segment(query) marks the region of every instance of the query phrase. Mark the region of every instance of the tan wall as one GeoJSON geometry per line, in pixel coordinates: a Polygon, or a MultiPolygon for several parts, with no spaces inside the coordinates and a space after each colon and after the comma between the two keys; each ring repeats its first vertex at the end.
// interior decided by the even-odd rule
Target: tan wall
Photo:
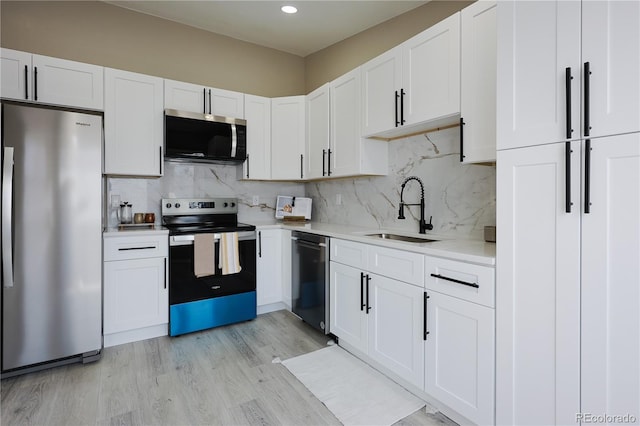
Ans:
{"type": "Polygon", "coordinates": [[[100,2],[52,1],[2,1],[0,3],[0,42],[3,47],[163,77],[270,97],[305,94],[304,59],[298,56],[219,35],[100,2]]]}
{"type": "Polygon", "coordinates": [[[397,17],[387,21],[310,55],[305,58],[306,94],[325,83],[330,81],[351,70],[408,39],[472,3],[474,1],[456,0],[432,1],[397,17]]]}

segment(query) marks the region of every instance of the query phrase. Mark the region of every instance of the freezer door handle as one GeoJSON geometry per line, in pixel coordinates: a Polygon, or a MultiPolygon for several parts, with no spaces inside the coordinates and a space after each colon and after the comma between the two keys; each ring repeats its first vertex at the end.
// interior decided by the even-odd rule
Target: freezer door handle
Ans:
{"type": "Polygon", "coordinates": [[[2,174],[2,245],[3,279],[4,287],[9,288],[13,287],[14,283],[13,266],[12,224],[13,184],[14,160],[14,147],[4,147],[4,158],[2,174]]]}

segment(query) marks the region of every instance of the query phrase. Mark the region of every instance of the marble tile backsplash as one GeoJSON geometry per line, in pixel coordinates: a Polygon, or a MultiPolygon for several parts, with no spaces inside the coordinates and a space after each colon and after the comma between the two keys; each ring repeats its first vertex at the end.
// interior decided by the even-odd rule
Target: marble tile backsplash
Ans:
{"type": "MultiPolygon", "coordinates": [[[[458,129],[454,128],[389,142],[389,176],[314,182],[305,184],[306,196],[313,198],[313,209],[312,216],[315,221],[381,228],[392,228],[418,233],[419,206],[405,207],[405,220],[398,220],[398,212],[401,184],[407,176],[416,176],[423,180],[425,188],[425,215],[428,222],[431,215],[434,228],[431,232],[465,238],[483,238],[484,225],[495,225],[495,213],[496,195],[495,190],[496,168],[490,165],[462,165],[459,161],[459,142],[458,129]],[[339,193],[343,205],[338,205],[336,200],[339,193]]],[[[404,191],[404,202],[418,204],[420,197],[419,183],[410,180],[404,191]]]]}
{"type": "MultiPolygon", "coordinates": [[[[135,178],[107,178],[107,194],[119,194],[121,201],[127,201],[133,204],[133,212],[155,212],[157,224],[161,221],[160,198],[238,197],[239,201],[239,221],[248,223],[274,219],[277,195],[285,195],[304,196],[304,183],[264,182],[246,182],[237,179],[238,169],[242,166],[207,164],[189,164],[173,162],[165,162],[165,172],[163,177],[155,179],[135,178]],[[259,206],[252,206],[253,196],[259,196],[259,206]]],[[[108,226],[118,226],[115,209],[108,208],[108,226]]]]}

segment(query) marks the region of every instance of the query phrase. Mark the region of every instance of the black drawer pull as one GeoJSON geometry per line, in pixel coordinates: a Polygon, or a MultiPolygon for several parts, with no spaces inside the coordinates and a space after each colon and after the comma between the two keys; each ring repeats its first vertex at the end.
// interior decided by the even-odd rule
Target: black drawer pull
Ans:
{"type": "Polygon", "coordinates": [[[430,273],[432,274],[429,274],[433,277],[449,281],[468,286],[476,288],[479,288],[479,285],[475,283],[471,283],[463,281],[448,277],[437,274],[430,273]]]}
{"type": "Polygon", "coordinates": [[[124,251],[139,250],[144,250],[155,249],[158,247],[154,246],[147,246],[145,247],[137,247],[121,248],[117,249],[120,251],[124,251]]]}

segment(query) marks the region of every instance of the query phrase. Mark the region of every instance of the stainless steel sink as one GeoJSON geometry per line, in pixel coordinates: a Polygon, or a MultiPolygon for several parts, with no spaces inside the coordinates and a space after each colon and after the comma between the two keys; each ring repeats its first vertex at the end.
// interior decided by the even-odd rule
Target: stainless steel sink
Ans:
{"type": "Polygon", "coordinates": [[[374,234],[367,234],[364,236],[374,237],[384,239],[415,243],[424,243],[438,241],[431,239],[418,237],[414,237],[395,234],[385,233],[376,233],[374,234]]]}

